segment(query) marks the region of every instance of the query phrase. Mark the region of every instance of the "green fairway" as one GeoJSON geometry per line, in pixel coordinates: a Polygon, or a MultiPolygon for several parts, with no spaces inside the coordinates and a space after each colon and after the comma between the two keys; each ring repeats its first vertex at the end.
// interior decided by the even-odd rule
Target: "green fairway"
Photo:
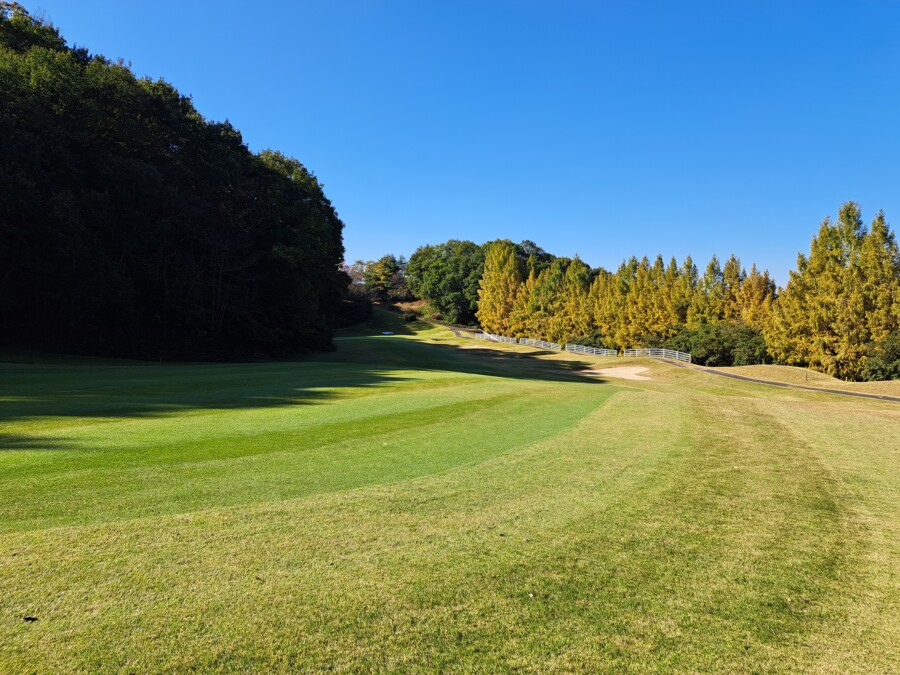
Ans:
{"type": "Polygon", "coordinates": [[[377,311],[373,323],[344,332],[335,351],[293,362],[237,364],[152,364],[67,358],[10,358],[0,365],[0,672],[385,670],[390,671],[740,671],[895,672],[900,670],[900,404],[745,383],[649,360],[629,360],[627,365],[646,367],[649,380],[588,378],[575,370],[623,365],[621,360],[578,357],[452,337],[450,331],[377,311]]]}

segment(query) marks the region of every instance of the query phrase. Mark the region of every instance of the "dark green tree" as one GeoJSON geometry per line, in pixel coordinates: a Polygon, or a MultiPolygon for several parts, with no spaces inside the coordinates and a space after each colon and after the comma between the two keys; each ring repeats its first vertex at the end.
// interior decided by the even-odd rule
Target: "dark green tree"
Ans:
{"type": "Polygon", "coordinates": [[[484,249],[469,241],[451,240],[443,244],[423,246],[416,250],[410,258],[406,270],[410,290],[415,296],[427,300],[449,323],[472,325],[475,321],[475,316],[478,306],[478,288],[484,269],[484,249]]]}
{"type": "Polygon", "coordinates": [[[325,347],[330,342],[332,318],[347,282],[338,267],[343,256],[342,223],[315,177],[297,161],[272,150],[254,156],[231,124],[206,121],[186,98],[166,82],[136,78],[127,66],[67,46],[56,29],[30,16],[19,6],[2,2],[0,12],[0,248],[0,341],[29,347],[146,357],[201,358],[237,358],[259,354],[278,354],[325,347]]]}

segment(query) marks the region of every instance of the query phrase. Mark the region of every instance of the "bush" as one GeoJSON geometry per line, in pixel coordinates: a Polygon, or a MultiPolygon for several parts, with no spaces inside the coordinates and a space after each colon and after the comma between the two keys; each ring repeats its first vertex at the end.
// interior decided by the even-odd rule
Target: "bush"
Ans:
{"type": "Polygon", "coordinates": [[[869,357],[864,364],[860,378],[867,381],[875,381],[900,379],[900,330],[896,330],[880,343],[869,345],[869,357]]]}
{"type": "Polygon", "coordinates": [[[413,312],[408,312],[404,314],[404,320],[408,322],[412,322],[417,320],[418,316],[413,312]]]}
{"type": "Polygon", "coordinates": [[[696,330],[685,329],[665,343],[666,348],[689,352],[692,356],[692,361],[701,365],[714,366],[738,366],[771,363],[771,358],[767,351],[764,338],[760,332],[742,322],[736,321],[729,321],[712,324],[705,324],[696,330]]]}

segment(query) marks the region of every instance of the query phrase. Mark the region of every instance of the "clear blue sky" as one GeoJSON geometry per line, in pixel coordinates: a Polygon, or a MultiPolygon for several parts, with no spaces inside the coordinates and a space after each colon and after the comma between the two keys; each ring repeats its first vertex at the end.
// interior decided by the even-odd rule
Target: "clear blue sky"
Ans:
{"type": "Polygon", "coordinates": [[[896,231],[900,216],[900,7],[898,0],[695,2],[391,2],[383,0],[306,2],[71,0],[21,0],[30,11],[44,11],[70,41],[102,54],[131,61],[137,74],[164,78],[192,97],[199,111],[212,120],[230,119],[253,150],[274,147],[298,158],[319,176],[345,223],[347,259],[377,257],[386,252],[409,255],[418,245],[451,239],[531,239],[558,255],[579,255],[591,265],[613,268],[627,255],[691,255],[702,266],[713,252],[769,267],[782,285],[800,250],[806,251],[821,219],[849,198],[861,202],[867,221],[881,207],[896,231]]]}

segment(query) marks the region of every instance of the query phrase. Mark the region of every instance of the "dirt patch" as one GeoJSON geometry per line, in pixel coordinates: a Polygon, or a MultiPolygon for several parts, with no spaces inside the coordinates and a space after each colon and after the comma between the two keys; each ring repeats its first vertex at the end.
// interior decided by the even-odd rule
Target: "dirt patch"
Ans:
{"type": "Polygon", "coordinates": [[[578,371],[583,375],[608,377],[613,378],[632,380],[651,380],[652,378],[639,374],[649,369],[645,367],[635,366],[622,366],[602,369],[578,371]]]}

